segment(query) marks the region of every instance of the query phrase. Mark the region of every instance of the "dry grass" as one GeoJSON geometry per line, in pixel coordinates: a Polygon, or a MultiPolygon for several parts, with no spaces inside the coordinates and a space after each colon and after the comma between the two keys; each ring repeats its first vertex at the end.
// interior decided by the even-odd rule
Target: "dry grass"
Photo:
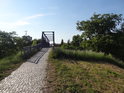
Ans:
{"type": "MultiPolygon", "coordinates": [[[[49,79],[48,83],[49,85],[49,90],[51,87],[52,91],[51,93],[124,93],[124,69],[122,69],[114,65],[109,64],[105,63],[99,63],[83,61],[65,60],[50,59],[49,61],[49,65],[50,65],[48,69],[49,76],[48,80],[49,79]]],[[[50,93],[49,91],[48,93],[50,93]]]]}

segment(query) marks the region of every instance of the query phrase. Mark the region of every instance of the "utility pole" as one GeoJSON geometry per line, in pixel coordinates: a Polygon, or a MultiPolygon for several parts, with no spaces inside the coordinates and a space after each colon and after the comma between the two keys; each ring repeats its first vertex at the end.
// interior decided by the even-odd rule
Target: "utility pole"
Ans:
{"type": "Polygon", "coordinates": [[[27,36],[27,31],[25,31],[25,36],[27,36]]]}

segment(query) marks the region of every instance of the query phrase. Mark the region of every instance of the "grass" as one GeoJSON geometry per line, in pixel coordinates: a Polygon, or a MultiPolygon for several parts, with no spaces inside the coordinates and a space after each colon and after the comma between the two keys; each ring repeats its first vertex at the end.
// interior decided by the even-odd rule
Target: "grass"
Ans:
{"type": "MultiPolygon", "coordinates": [[[[71,60],[76,58],[67,58],[67,56],[62,55],[64,54],[60,54],[61,56],[65,56],[63,57],[62,58],[59,56],[58,59],[54,49],[54,54],[53,51],[50,53],[48,67],[48,87],[50,91],[49,93],[124,93],[124,69],[120,68],[119,67],[112,64],[106,63],[108,62],[103,62],[99,63],[99,61],[97,62],[87,61],[77,60],[71,60]]],[[[61,53],[60,50],[59,52],[61,53]]],[[[100,61],[102,61],[101,59],[100,61]]],[[[95,58],[96,60],[96,57],[95,58]]]]}
{"type": "Polygon", "coordinates": [[[22,63],[23,61],[29,58],[38,52],[39,51],[35,50],[30,53],[31,54],[24,55],[24,52],[21,51],[16,54],[13,54],[7,57],[5,57],[1,59],[0,60],[0,80],[1,80],[7,76],[13,71],[19,67],[22,63]]]}
{"type": "Polygon", "coordinates": [[[18,67],[19,67],[23,60],[21,56],[21,52],[16,53],[18,54],[13,55],[0,59],[0,80],[1,80],[5,77],[7,76],[14,70],[18,67]]]}
{"type": "Polygon", "coordinates": [[[34,55],[37,51],[31,51],[33,52],[27,55],[29,56],[25,57],[24,58],[24,53],[23,52],[19,52],[16,54],[11,55],[7,57],[0,59],[0,80],[1,80],[7,76],[11,74],[10,73],[19,67],[23,62],[25,60],[29,58],[34,55]]]}
{"type": "Polygon", "coordinates": [[[124,68],[124,62],[121,61],[116,59],[110,55],[104,55],[103,53],[99,53],[91,51],[81,51],[77,50],[77,51],[72,50],[68,50],[60,48],[55,48],[57,49],[51,50],[53,51],[51,55],[52,58],[57,59],[55,58],[60,59],[65,59],[76,60],[80,60],[94,62],[105,62],[113,64],[118,66],[122,68],[124,68]]]}

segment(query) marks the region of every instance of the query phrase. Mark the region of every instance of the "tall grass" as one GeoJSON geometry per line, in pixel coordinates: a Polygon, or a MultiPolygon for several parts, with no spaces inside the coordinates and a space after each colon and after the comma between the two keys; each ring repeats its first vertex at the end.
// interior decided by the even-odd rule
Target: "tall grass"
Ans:
{"type": "Polygon", "coordinates": [[[78,51],[74,50],[69,50],[60,48],[56,48],[51,52],[52,54],[50,56],[55,59],[63,59],[78,60],[88,61],[97,62],[105,62],[113,64],[118,66],[124,68],[124,62],[121,61],[116,59],[110,55],[104,55],[103,53],[99,53],[91,51],[82,51],[76,50],[78,51]]]}

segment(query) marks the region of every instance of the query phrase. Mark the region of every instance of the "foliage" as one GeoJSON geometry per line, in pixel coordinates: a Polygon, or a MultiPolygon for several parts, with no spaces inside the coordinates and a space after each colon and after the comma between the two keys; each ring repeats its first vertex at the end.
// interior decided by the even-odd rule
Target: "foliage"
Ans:
{"type": "Polygon", "coordinates": [[[75,49],[81,49],[80,45],[82,41],[82,37],[81,39],[80,35],[74,35],[72,39],[72,44],[75,49]]]}
{"type": "Polygon", "coordinates": [[[120,60],[124,60],[124,47],[123,49],[124,43],[124,24],[123,19],[121,13],[120,15],[116,14],[94,14],[90,19],[90,20],[78,22],[77,24],[77,28],[78,30],[83,31],[82,36],[81,36],[83,40],[82,40],[83,42],[81,46],[85,49],[91,49],[98,52],[102,52],[106,54],[110,54],[109,53],[116,57],[122,59],[120,60]]]}
{"type": "Polygon", "coordinates": [[[16,33],[17,32],[10,32],[0,31],[0,58],[2,58],[10,55],[13,54],[17,53],[18,51],[23,50],[21,49],[25,46],[27,46],[32,44],[32,37],[28,36],[18,37],[16,33]]]}
{"type": "Polygon", "coordinates": [[[11,53],[17,52],[16,51],[15,49],[16,47],[14,40],[15,34],[16,36],[15,32],[11,32],[7,33],[9,32],[0,31],[0,57],[3,57],[9,55],[11,53]]]}
{"type": "Polygon", "coordinates": [[[41,43],[42,39],[37,39],[37,44],[41,43]]]}
{"type": "Polygon", "coordinates": [[[20,37],[14,37],[14,41],[16,46],[16,50],[18,51],[22,50],[23,46],[24,48],[23,39],[20,37]]]}
{"type": "MultiPolygon", "coordinates": [[[[116,44],[116,46],[112,52],[112,55],[118,58],[119,58],[124,61],[124,32],[121,32],[117,34],[115,38],[115,41],[114,41],[116,44]]],[[[114,47],[114,46],[113,45],[113,47],[114,47]]]]}
{"type": "MultiPolygon", "coordinates": [[[[80,35],[74,35],[71,43],[69,39],[67,42],[68,43],[65,43],[61,44],[61,47],[65,49],[75,50],[79,49],[82,50],[83,49],[82,45],[81,47],[82,39],[80,35]]],[[[63,41],[63,40],[62,39],[62,41],[63,41]]]]}
{"type": "Polygon", "coordinates": [[[35,38],[32,42],[32,46],[38,45],[37,44],[37,40],[35,38]]]}
{"type": "Polygon", "coordinates": [[[62,38],[60,46],[61,45],[63,45],[64,44],[64,40],[62,38]]]}
{"type": "Polygon", "coordinates": [[[86,32],[84,34],[86,35],[86,39],[91,39],[95,36],[102,34],[103,35],[107,35],[112,33],[113,32],[117,32],[117,26],[120,25],[123,19],[122,20],[122,15],[112,14],[102,14],[104,15],[98,14],[94,14],[90,19],[90,20],[78,22],[77,25],[77,29],[81,31],[82,31],[86,32]]]}
{"type": "Polygon", "coordinates": [[[61,48],[66,49],[71,49],[72,50],[76,48],[71,44],[65,43],[62,45],[61,44],[61,48]]]}
{"type": "Polygon", "coordinates": [[[23,42],[23,46],[30,46],[32,43],[32,37],[28,36],[22,36],[23,42]]]}
{"type": "Polygon", "coordinates": [[[68,40],[67,43],[69,46],[71,44],[70,40],[68,40]]]}

